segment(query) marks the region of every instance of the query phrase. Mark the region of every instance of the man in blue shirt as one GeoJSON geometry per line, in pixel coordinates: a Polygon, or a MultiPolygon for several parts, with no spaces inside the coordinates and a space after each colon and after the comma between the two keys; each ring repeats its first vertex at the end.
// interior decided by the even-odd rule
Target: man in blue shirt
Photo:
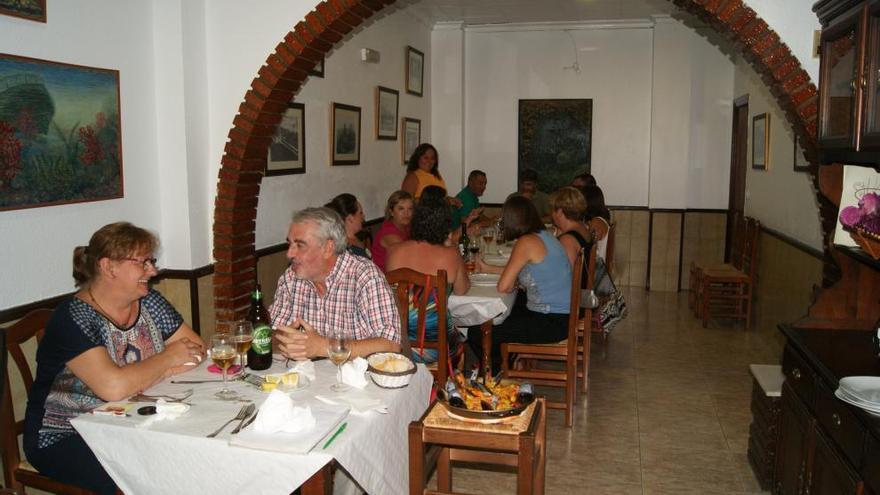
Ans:
{"type": "Polygon", "coordinates": [[[458,229],[462,221],[470,222],[479,217],[483,210],[479,206],[479,197],[483,195],[487,185],[487,177],[484,171],[478,170],[474,170],[469,173],[467,185],[456,196],[462,203],[461,207],[456,210],[453,215],[452,230],[458,229]]]}

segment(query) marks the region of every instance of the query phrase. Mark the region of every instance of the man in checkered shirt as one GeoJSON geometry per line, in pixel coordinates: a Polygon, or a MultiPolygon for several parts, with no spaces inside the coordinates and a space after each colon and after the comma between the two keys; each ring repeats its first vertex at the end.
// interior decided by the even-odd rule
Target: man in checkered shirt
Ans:
{"type": "Polygon", "coordinates": [[[327,355],[327,338],[335,336],[352,340],[352,357],[365,356],[373,352],[400,351],[400,320],[393,293],[383,274],[370,260],[353,255],[346,251],[347,242],[344,224],[338,214],[327,208],[308,208],[294,214],[287,239],[289,246],[287,253],[290,265],[279,279],[274,301],[269,309],[278,349],[287,358],[304,359],[327,355]]]}

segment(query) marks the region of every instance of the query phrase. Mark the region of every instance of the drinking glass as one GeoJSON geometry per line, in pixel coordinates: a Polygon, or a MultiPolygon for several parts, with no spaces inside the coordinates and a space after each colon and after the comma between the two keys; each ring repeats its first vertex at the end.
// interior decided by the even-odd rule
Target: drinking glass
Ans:
{"type": "Polygon", "coordinates": [[[337,379],[335,384],[331,386],[331,390],[339,392],[347,390],[349,387],[342,382],[341,373],[341,366],[349,359],[351,352],[351,347],[349,341],[339,335],[333,335],[328,338],[328,356],[331,362],[337,366],[337,379]]]}
{"type": "Polygon", "coordinates": [[[483,230],[482,235],[482,239],[484,243],[484,253],[489,253],[490,246],[493,239],[494,239],[495,235],[494,229],[492,227],[488,227],[483,230]]]}
{"type": "Polygon", "coordinates": [[[240,397],[236,392],[232,391],[227,388],[227,371],[234,361],[237,354],[233,334],[223,333],[214,335],[211,342],[210,355],[213,362],[222,370],[223,382],[223,389],[215,394],[215,397],[222,400],[236,400],[240,397]]]}
{"type": "Polygon", "coordinates": [[[246,354],[251,346],[253,338],[253,325],[250,321],[240,320],[235,323],[233,329],[233,336],[236,350],[240,357],[240,371],[243,373],[246,361],[246,354]]]}

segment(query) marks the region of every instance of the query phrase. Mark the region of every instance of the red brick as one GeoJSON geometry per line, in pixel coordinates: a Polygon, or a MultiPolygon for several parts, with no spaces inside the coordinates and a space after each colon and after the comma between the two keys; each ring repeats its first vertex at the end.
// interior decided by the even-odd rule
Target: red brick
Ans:
{"type": "Polygon", "coordinates": [[[295,27],[294,31],[306,45],[322,53],[326,53],[332,48],[333,44],[321,39],[320,39],[313,33],[309,29],[305,23],[301,21],[295,27]]]}
{"type": "Polygon", "coordinates": [[[813,101],[801,107],[798,111],[798,115],[801,119],[805,119],[816,115],[818,110],[818,105],[816,101],[813,101]]]}
{"type": "Polygon", "coordinates": [[[225,198],[217,197],[215,200],[215,208],[220,209],[246,208],[253,209],[257,208],[258,204],[258,197],[225,198]]]}
{"type": "Polygon", "coordinates": [[[244,197],[257,196],[259,192],[259,185],[255,184],[245,185],[233,185],[222,181],[218,183],[218,195],[225,197],[244,197]]]}
{"type": "Polygon", "coordinates": [[[345,37],[328,26],[325,26],[319,16],[314,12],[310,12],[305,18],[307,25],[318,38],[325,40],[333,45],[345,37]]]}
{"type": "Polygon", "coordinates": [[[361,17],[365,20],[369,18],[373,15],[374,11],[375,10],[364,4],[359,0],[342,0],[342,2],[348,6],[348,11],[352,12],[361,17]]]}
{"type": "Polygon", "coordinates": [[[245,102],[261,112],[275,113],[280,114],[286,110],[289,102],[268,101],[268,100],[253,90],[249,90],[245,96],[245,102]]]}
{"type": "Polygon", "coordinates": [[[233,171],[261,171],[265,169],[265,160],[255,159],[242,159],[228,155],[221,158],[222,169],[233,171]]]}
{"type": "Polygon", "coordinates": [[[237,158],[241,159],[245,158],[246,152],[247,150],[243,146],[237,145],[231,141],[227,141],[224,147],[224,152],[226,156],[233,158],[237,158]]]}
{"type": "Polygon", "coordinates": [[[218,223],[231,224],[238,226],[244,227],[256,218],[256,209],[247,209],[243,208],[235,209],[225,209],[215,208],[214,221],[218,223]]]}
{"type": "Polygon", "coordinates": [[[743,6],[742,0],[729,0],[721,10],[717,14],[717,19],[723,23],[726,23],[736,16],[742,14],[741,10],[743,6]]]}
{"type": "Polygon", "coordinates": [[[803,70],[799,70],[783,81],[782,89],[789,95],[809,81],[809,75],[803,70]]]}
{"type": "Polygon", "coordinates": [[[255,241],[255,235],[253,231],[256,223],[252,222],[250,230],[243,232],[233,231],[233,226],[226,224],[214,224],[214,243],[215,247],[231,247],[243,245],[253,245],[255,241]]]}
{"type": "Polygon", "coordinates": [[[255,170],[250,169],[246,170],[236,169],[225,167],[220,169],[219,178],[221,183],[248,184],[259,184],[263,177],[262,169],[265,167],[265,163],[258,160],[247,161],[249,166],[253,163],[262,163],[262,167],[255,170]]]}
{"type": "Polygon", "coordinates": [[[775,80],[780,81],[784,79],[796,69],[800,67],[799,62],[793,57],[781,63],[778,67],[773,70],[772,75],[775,80]]]}
{"type": "Polygon", "coordinates": [[[319,61],[324,57],[324,53],[318,51],[303,43],[293,31],[287,34],[283,43],[279,45],[280,49],[288,50],[292,55],[290,59],[292,63],[292,57],[301,56],[315,62],[319,61]]]}
{"type": "Polygon", "coordinates": [[[213,248],[213,255],[215,259],[224,261],[229,260],[236,260],[244,258],[248,256],[254,256],[255,251],[253,245],[242,245],[244,246],[218,247],[213,248]]]}
{"type": "Polygon", "coordinates": [[[263,66],[259,73],[262,80],[267,84],[281,90],[288,91],[295,94],[301,88],[301,80],[299,80],[288,78],[281,74],[276,73],[267,66],[263,66]]]}
{"type": "Polygon", "coordinates": [[[779,40],[779,36],[775,32],[771,30],[767,34],[766,36],[756,42],[752,48],[753,53],[758,56],[762,56],[772,48],[777,47],[779,40]]]}
{"type": "Polygon", "coordinates": [[[380,1],[376,0],[361,0],[361,3],[367,6],[373,10],[378,12],[379,11],[383,9],[385,5],[380,1]]]}
{"type": "Polygon", "coordinates": [[[265,159],[268,155],[268,148],[272,141],[272,136],[255,136],[249,135],[241,130],[236,128],[232,128],[229,133],[229,139],[237,146],[245,146],[244,154],[241,158],[261,158],[265,159]]]}
{"type": "Polygon", "coordinates": [[[329,4],[337,11],[342,19],[350,25],[355,26],[359,26],[363,21],[362,16],[357,13],[352,9],[349,9],[345,4],[343,0],[329,0],[329,4]]]}
{"type": "Polygon", "coordinates": [[[267,136],[271,137],[274,136],[276,126],[263,125],[255,122],[239,114],[234,117],[233,122],[234,126],[241,130],[256,136],[267,136]]]}
{"type": "Polygon", "coordinates": [[[743,9],[741,16],[736,17],[731,19],[729,24],[731,32],[738,33],[742,30],[754,20],[758,15],[750,8],[747,7],[743,9]]]}
{"type": "Polygon", "coordinates": [[[757,18],[752,23],[740,32],[738,36],[739,40],[747,46],[751,47],[761,38],[766,35],[768,28],[766,23],[763,19],[757,18]]]}
{"type": "Polygon", "coordinates": [[[762,62],[768,69],[772,69],[785,60],[792,57],[789,48],[784,44],[779,44],[777,47],[771,50],[762,58],[762,62]]]}
{"type": "Polygon", "coordinates": [[[714,17],[724,0],[708,0],[704,2],[704,7],[706,14],[710,14],[714,17]]]}
{"type": "Polygon", "coordinates": [[[252,291],[255,285],[253,282],[237,285],[229,285],[219,286],[215,285],[214,290],[214,296],[222,298],[225,300],[231,300],[237,295],[247,291],[248,293],[252,291]]]}
{"type": "Polygon", "coordinates": [[[801,89],[791,94],[790,98],[793,105],[797,107],[809,99],[817,95],[817,91],[815,87],[811,84],[807,84],[801,89]]]}
{"type": "Polygon", "coordinates": [[[267,85],[266,82],[256,77],[252,82],[251,86],[253,90],[268,101],[273,101],[286,104],[291,101],[294,95],[294,91],[290,91],[272,87],[267,85]]]}
{"type": "Polygon", "coordinates": [[[242,272],[240,271],[255,269],[256,265],[256,260],[252,255],[251,257],[245,258],[235,261],[217,261],[215,264],[215,270],[225,273],[230,272],[228,273],[242,272]]]}
{"type": "Polygon", "coordinates": [[[316,9],[324,24],[325,24],[334,31],[344,36],[346,34],[353,30],[355,25],[351,25],[344,21],[336,11],[325,1],[317,5],[316,9]]]}
{"type": "Polygon", "coordinates": [[[262,125],[277,126],[280,122],[284,114],[264,111],[262,112],[254,108],[245,101],[240,104],[239,108],[239,112],[242,116],[262,125]]]}
{"type": "MultiPolygon", "coordinates": [[[[808,122],[805,122],[805,127],[809,136],[817,136],[817,131],[818,121],[814,119],[808,122]]],[[[815,138],[811,141],[815,142],[815,138]]]]}

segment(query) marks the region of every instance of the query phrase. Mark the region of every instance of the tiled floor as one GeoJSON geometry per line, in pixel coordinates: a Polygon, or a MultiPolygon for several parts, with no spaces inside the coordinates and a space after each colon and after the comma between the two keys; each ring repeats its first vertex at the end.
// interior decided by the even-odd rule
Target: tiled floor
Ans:
{"type": "MultiPolygon", "coordinates": [[[[546,494],[753,494],[762,493],[746,459],[751,383],[748,367],[752,363],[778,363],[781,350],[771,328],[746,332],[739,327],[718,325],[705,330],[688,310],[686,293],[650,292],[630,288],[626,293],[630,316],[613,332],[605,349],[594,340],[588,397],[579,396],[573,429],[564,428],[563,411],[551,410],[548,420],[548,451],[546,494]]],[[[472,493],[515,493],[515,474],[456,467],[453,474],[454,490],[472,493]]]]}

